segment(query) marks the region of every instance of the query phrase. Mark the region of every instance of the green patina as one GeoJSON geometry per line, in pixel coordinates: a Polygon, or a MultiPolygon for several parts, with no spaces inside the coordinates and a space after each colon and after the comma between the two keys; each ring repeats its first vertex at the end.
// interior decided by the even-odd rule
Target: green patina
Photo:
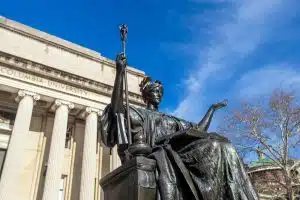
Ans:
{"type": "Polygon", "coordinates": [[[270,159],[264,158],[259,158],[258,160],[254,161],[250,164],[250,167],[262,166],[273,165],[274,163],[275,162],[270,159]]]}

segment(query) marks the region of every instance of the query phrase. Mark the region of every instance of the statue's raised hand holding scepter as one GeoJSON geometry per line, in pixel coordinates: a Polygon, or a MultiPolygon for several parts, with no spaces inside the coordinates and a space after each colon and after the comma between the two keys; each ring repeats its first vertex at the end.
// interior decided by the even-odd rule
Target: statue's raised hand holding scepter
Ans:
{"type": "Polygon", "coordinates": [[[120,27],[120,33],[122,44],[122,48],[123,52],[117,56],[117,70],[122,71],[123,75],[123,82],[124,83],[120,84],[125,86],[125,91],[126,113],[126,124],[128,129],[124,128],[126,131],[128,139],[128,152],[134,156],[139,155],[147,155],[151,153],[151,149],[149,145],[146,140],[145,133],[141,133],[137,134],[134,135],[134,139],[132,136],[131,122],[130,115],[130,111],[129,96],[128,87],[127,72],[126,68],[127,64],[127,58],[125,53],[126,51],[126,45],[128,30],[128,28],[126,24],[122,24],[120,27]]]}
{"type": "MultiPolygon", "coordinates": [[[[126,63],[124,63],[125,68],[127,64],[126,53],[126,43],[127,39],[128,29],[126,24],[122,24],[120,27],[120,34],[122,43],[122,47],[123,51],[122,54],[123,54],[121,59],[125,59],[126,61],[126,63]]],[[[124,77],[125,89],[125,98],[127,110],[129,110],[129,98],[128,87],[127,74],[127,70],[125,69],[124,77]]],[[[132,142],[131,129],[130,121],[129,112],[127,112],[127,116],[126,117],[127,121],[127,125],[128,141],[128,142],[130,146],[132,142]]]]}

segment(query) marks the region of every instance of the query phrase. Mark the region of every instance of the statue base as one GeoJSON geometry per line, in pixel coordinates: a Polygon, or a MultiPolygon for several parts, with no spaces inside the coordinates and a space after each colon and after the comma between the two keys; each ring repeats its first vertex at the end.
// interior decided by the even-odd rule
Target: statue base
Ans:
{"type": "Polygon", "coordinates": [[[156,162],[157,161],[140,156],[131,159],[130,161],[126,162],[121,166],[105,176],[100,180],[100,184],[104,192],[104,200],[156,200],[156,189],[157,191],[155,176],[155,172],[156,162]]]}

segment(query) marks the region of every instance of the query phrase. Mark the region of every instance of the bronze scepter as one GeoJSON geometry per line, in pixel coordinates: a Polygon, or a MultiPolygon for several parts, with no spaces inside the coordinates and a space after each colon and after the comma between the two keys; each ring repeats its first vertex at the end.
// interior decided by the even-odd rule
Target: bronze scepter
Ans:
{"type": "MultiPolygon", "coordinates": [[[[130,121],[129,110],[130,112],[129,103],[129,94],[128,90],[127,73],[127,67],[125,70],[124,76],[125,94],[125,98],[127,110],[127,114],[126,119],[127,117],[127,122],[128,140],[128,144],[131,145],[132,143],[132,139],[131,130],[130,121]]],[[[120,33],[122,44],[122,48],[124,56],[126,56],[125,52],[126,48],[126,44],[128,29],[126,24],[122,24],[120,27],[120,33]]]]}

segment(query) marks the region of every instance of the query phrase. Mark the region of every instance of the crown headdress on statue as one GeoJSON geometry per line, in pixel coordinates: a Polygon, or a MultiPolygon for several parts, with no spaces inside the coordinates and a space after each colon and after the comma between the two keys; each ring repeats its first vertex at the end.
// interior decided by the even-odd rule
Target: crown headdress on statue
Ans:
{"type": "Polygon", "coordinates": [[[139,85],[141,93],[150,83],[151,85],[151,82],[152,78],[148,76],[145,76],[139,85]]]}
{"type": "Polygon", "coordinates": [[[152,81],[152,78],[148,76],[145,76],[139,85],[141,93],[142,93],[142,96],[145,102],[146,102],[149,97],[150,93],[156,88],[160,88],[161,93],[163,94],[163,86],[161,82],[157,80],[156,81],[152,81]]]}

